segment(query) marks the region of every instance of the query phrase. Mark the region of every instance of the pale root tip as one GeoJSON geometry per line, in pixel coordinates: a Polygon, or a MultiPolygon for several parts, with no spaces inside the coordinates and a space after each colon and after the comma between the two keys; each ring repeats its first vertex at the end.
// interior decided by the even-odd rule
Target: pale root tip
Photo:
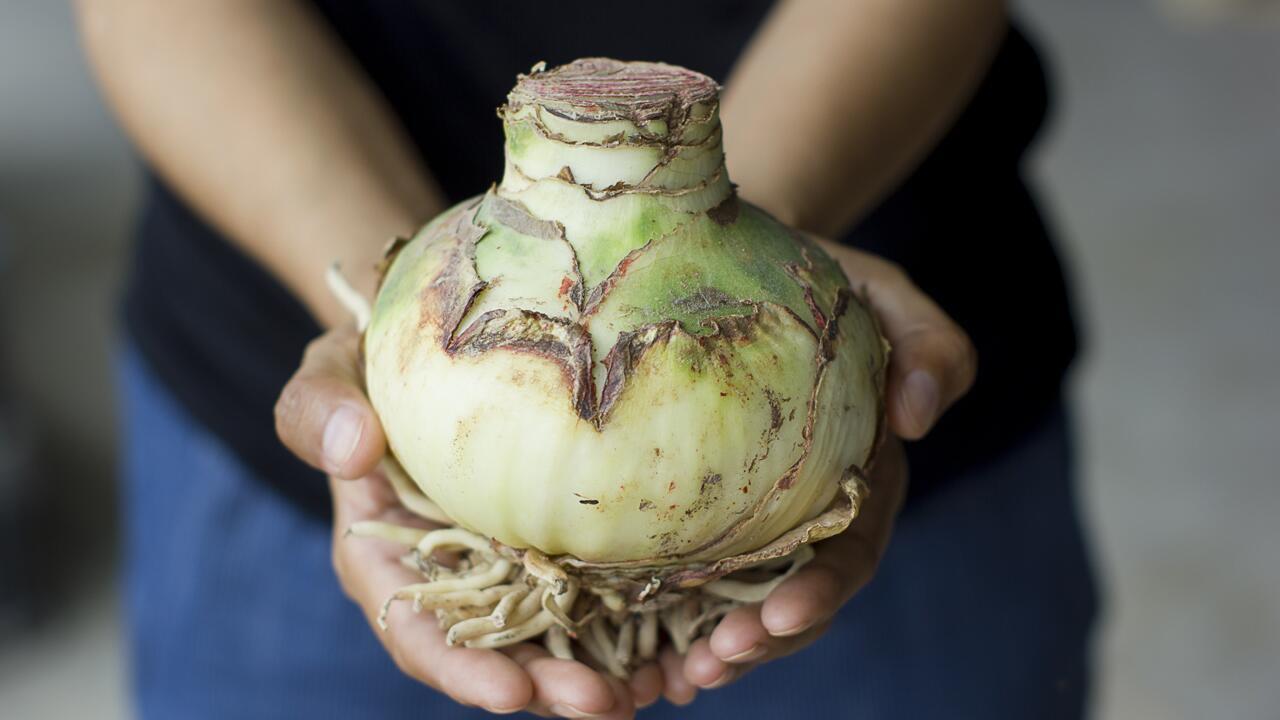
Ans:
{"type": "Polygon", "coordinates": [[[338,301],[354,318],[359,331],[363,332],[368,327],[371,317],[371,303],[353,287],[342,272],[339,263],[335,262],[327,269],[325,279],[330,291],[338,301]]]}

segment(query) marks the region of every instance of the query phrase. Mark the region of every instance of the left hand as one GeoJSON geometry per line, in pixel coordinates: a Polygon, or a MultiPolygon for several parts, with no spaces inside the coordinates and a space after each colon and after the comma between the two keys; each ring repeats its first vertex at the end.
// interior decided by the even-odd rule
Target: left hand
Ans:
{"type": "Polygon", "coordinates": [[[351,326],[332,330],[311,343],[300,367],[283,392],[275,412],[279,437],[302,459],[329,474],[334,508],[332,555],[334,569],[345,593],[360,607],[386,651],[404,673],[466,705],[483,707],[498,714],[523,710],[544,716],[591,717],[625,720],[634,717],[635,710],[658,700],[662,674],[654,663],[638,668],[624,684],[579,662],[554,658],[542,646],[524,642],[498,651],[447,646],[445,634],[436,623],[414,615],[409,603],[393,603],[388,619],[395,632],[380,632],[377,621],[384,601],[398,589],[422,579],[401,564],[404,547],[376,539],[346,537],[347,529],[359,521],[382,521],[397,525],[427,527],[427,523],[404,509],[377,465],[387,449],[382,428],[362,389],[358,356],[359,336],[351,326]]]}
{"type": "Polygon", "coordinates": [[[944,411],[971,388],[976,371],[976,354],[966,334],[893,263],[854,249],[818,239],[825,250],[841,264],[855,289],[864,290],[892,347],[886,390],[888,423],[891,435],[880,449],[867,481],[872,491],[848,531],[814,545],[816,557],[776,589],[760,604],[740,607],[723,618],[709,637],[696,641],[683,659],[668,647],[661,659],[665,697],[681,705],[692,701],[698,690],[720,687],[740,678],[756,665],[797,652],[821,636],[838,610],[872,577],[887,546],[895,518],[905,497],[908,468],[900,439],[922,438],[944,411]]]}

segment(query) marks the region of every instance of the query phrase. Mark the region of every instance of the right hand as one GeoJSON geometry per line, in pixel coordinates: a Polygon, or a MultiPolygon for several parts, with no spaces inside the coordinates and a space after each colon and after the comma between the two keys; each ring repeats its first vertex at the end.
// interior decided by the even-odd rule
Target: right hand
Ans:
{"type": "Polygon", "coordinates": [[[333,564],[345,593],[361,607],[373,630],[402,671],[465,705],[482,707],[498,714],[526,710],[543,716],[633,718],[636,709],[655,702],[663,690],[662,673],[656,665],[640,667],[626,684],[578,662],[554,658],[542,646],[526,643],[496,651],[446,646],[445,634],[431,616],[415,615],[408,603],[394,603],[388,616],[389,631],[379,631],[376,621],[384,601],[399,588],[422,579],[399,563],[404,548],[376,539],[345,537],[347,528],[357,521],[374,520],[425,527],[430,524],[404,510],[377,468],[387,448],[380,424],[362,389],[358,353],[359,333],[349,327],[332,330],[309,344],[301,366],[284,389],[276,407],[276,430],[286,446],[308,463],[328,474],[334,503],[333,564]]]}

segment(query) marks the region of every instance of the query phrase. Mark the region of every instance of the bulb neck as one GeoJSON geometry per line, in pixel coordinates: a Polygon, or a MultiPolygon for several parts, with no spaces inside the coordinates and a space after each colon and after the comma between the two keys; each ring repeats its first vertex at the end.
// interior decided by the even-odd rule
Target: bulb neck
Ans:
{"type": "Polygon", "coordinates": [[[726,197],[731,190],[725,170],[718,109],[718,86],[705,75],[661,63],[627,63],[592,57],[547,71],[538,67],[520,79],[499,112],[504,122],[506,167],[501,189],[520,191],[535,183],[568,183],[598,201],[633,193],[674,196],[707,193],[726,197]]]}

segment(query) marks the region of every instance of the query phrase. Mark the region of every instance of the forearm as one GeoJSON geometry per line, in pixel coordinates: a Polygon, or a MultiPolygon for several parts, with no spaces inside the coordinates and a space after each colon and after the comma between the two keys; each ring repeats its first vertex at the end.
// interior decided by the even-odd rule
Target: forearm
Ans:
{"type": "Polygon", "coordinates": [[[727,147],[737,149],[727,157],[730,173],[744,196],[792,225],[830,237],[844,232],[913,170],[949,127],[979,84],[1006,30],[1004,3],[999,0],[940,2],[936,0],[788,0],[775,10],[732,72],[722,110],[727,147]]]}
{"type": "Polygon", "coordinates": [[[387,105],[320,19],[296,2],[231,0],[81,0],[78,8],[86,50],[107,97],[147,160],[208,220],[285,283],[325,325],[339,323],[347,317],[324,288],[323,273],[327,265],[338,260],[359,289],[370,293],[376,280],[372,267],[379,247],[392,235],[408,233],[443,208],[443,200],[387,105]]]}

